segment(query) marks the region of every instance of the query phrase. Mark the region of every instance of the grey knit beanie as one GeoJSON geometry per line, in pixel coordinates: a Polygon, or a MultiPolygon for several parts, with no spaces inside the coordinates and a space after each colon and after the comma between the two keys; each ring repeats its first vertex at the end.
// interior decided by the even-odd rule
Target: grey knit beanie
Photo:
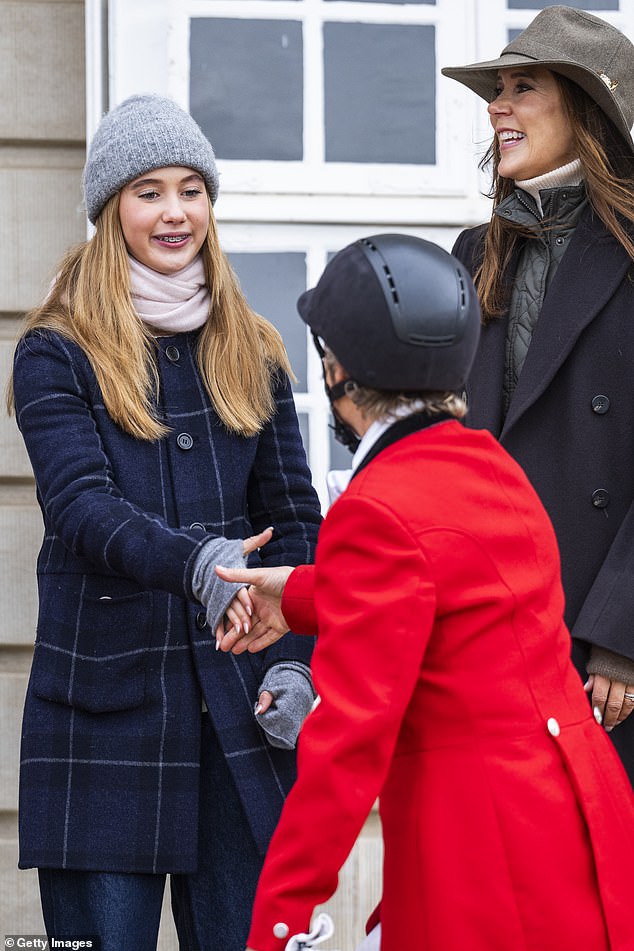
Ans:
{"type": "Polygon", "coordinates": [[[192,117],[173,101],[156,94],[131,96],[104,116],[91,142],[83,175],[83,187],[88,218],[94,224],[107,201],[125,185],[139,176],[153,169],[172,166],[190,167],[203,175],[212,203],[216,200],[219,188],[219,180],[212,146],[192,117]]]}

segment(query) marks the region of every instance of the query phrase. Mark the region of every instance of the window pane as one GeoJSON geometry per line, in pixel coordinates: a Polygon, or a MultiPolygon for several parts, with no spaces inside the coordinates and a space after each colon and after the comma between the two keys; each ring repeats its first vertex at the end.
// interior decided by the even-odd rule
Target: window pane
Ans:
{"type": "Polygon", "coordinates": [[[301,23],[294,21],[244,20],[207,17],[191,19],[190,54],[190,111],[211,141],[218,158],[244,160],[301,160],[303,156],[303,52],[301,23]]]}
{"type": "Polygon", "coordinates": [[[336,162],[429,164],[435,163],[435,31],[433,26],[360,24],[356,23],[324,23],[326,142],[326,160],[336,162]]]}
{"type": "MultiPolygon", "coordinates": [[[[619,0],[566,0],[565,5],[573,8],[598,11],[601,10],[619,10],[619,0]]],[[[557,4],[553,3],[544,3],[539,0],[508,0],[507,4],[509,9],[533,9],[540,10],[557,4]]]]}
{"type": "Polygon", "coordinates": [[[351,467],[352,457],[353,454],[344,446],[335,439],[332,429],[330,431],[330,469],[348,469],[351,467]]]}
{"type": "Polygon", "coordinates": [[[296,300],[306,287],[306,258],[304,253],[291,252],[243,253],[228,253],[229,259],[239,278],[242,288],[251,307],[274,324],[282,335],[293,370],[299,380],[293,389],[307,391],[307,345],[306,326],[297,313],[296,300]]]}

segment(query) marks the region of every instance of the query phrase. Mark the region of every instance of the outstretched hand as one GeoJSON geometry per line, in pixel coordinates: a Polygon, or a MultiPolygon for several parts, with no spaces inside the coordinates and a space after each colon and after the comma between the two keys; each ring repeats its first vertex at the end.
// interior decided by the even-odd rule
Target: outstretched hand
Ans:
{"type": "MultiPolygon", "coordinates": [[[[227,630],[231,629],[237,634],[249,632],[251,625],[250,619],[253,611],[253,607],[246,588],[241,588],[237,593],[225,611],[224,616],[218,624],[216,631],[216,649],[220,649],[220,643],[226,627],[227,630]]],[[[243,553],[244,557],[264,546],[270,541],[273,533],[273,528],[269,527],[262,532],[243,539],[243,553]]]]}
{"type": "Polygon", "coordinates": [[[287,566],[249,569],[232,569],[216,566],[216,572],[220,578],[228,582],[239,583],[249,586],[241,589],[232,603],[232,610],[237,602],[247,616],[246,620],[242,616],[236,624],[227,611],[231,627],[225,628],[224,621],[219,624],[216,633],[216,647],[226,652],[231,651],[236,654],[259,651],[271,645],[287,632],[289,628],[281,610],[281,600],[286,582],[293,569],[287,566]]]}

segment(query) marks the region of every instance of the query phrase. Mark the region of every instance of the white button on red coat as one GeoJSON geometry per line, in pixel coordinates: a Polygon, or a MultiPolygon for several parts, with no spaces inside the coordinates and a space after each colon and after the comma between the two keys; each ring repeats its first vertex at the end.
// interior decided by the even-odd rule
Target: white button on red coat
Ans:
{"type": "Polygon", "coordinates": [[[558,721],[554,717],[550,717],[547,722],[547,728],[549,733],[554,737],[558,737],[560,734],[560,727],[558,721]]]}
{"type": "Polygon", "coordinates": [[[289,933],[289,926],[285,923],[279,922],[274,925],[273,929],[273,933],[276,938],[282,939],[287,937],[289,933]]]}

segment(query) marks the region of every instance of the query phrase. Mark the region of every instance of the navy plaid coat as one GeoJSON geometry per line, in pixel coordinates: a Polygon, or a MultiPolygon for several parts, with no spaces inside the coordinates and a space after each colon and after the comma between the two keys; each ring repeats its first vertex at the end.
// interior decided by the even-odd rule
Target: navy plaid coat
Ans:
{"type": "Polygon", "coordinates": [[[157,340],[157,357],[160,379],[159,415],[172,432],[156,442],[141,441],[123,432],[108,416],[91,365],[78,346],[53,332],[33,331],[19,343],[14,362],[15,413],[31,460],[44,521],[44,539],[38,560],[39,620],[23,722],[20,786],[20,866],[128,872],[190,872],[196,870],[201,711],[203,695],[259,847],[264,852],[295,774],[294,754],[270,747],[254,719],[253,709],[264,670],[278,659],[309,661],[313,641],[289,633],[265,653],[234,656],[215,651],[214,637],[191,591],[192,569],[198,550],[213,534],[240,539],[274,525],[275,536],[261,554],[263,564],[298,564],[312,560],[320,518],[318,499],[312,488],[288,379],[276,386],[276,415],[257,437],[247,438],[226,432],[203,387],[195,362],[196,331],[157,340]]]}

